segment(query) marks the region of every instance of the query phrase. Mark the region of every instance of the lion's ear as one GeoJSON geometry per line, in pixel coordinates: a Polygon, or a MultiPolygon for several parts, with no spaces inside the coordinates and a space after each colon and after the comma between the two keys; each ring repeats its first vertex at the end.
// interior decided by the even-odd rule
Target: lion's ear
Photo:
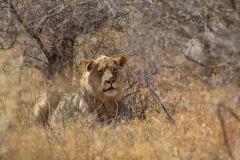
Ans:
{"type": "Polygon", "coordinates": [[[114,61],[122,67],[124,67],[127,61],[126,57],[122,56],[118,56],[112,59],[114,60],[114,61]]]}
{"type": "Polygon", "coordinates": [[[95,62],[92,60],[84,60],[81,62],[81,66],[85,67],[87,70],[87,71],[91,71],[94,67],[95,66],[95,62]]]}

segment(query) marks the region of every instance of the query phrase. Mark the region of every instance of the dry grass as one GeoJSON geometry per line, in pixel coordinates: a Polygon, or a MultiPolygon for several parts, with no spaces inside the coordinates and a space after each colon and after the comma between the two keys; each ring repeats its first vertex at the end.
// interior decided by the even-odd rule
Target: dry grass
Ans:
{"type": "MultiPolygon", "coordinates": [[[[220,124],[217,113],[217,109],[218,103],[222,101],[226,107],[232,108],[236,106],[235,110],[236,114],[240,115],[239,105],[234,103],[235,96],[240,94],[235,88],[224,88],[212,90],[206,87],[199,81],[194,82],[188,86],[185,90],[171,89],[167,93],[162,99],[168,106],[176,122],[176,126],[169,123],[163,111],[159,114],[154,112],[147,112],[147,117],[146,121],[132,120],[128,126],[120,123],[115,126],[98,126],[90,127],[86,124],[77,123],[68,125],[64,128],[60,126],[55,126],[52,130],[45,128],[34,126],[31,121],[31,108],[38,95],[45,90],[43,78],[33,69],[29,69],[21,74],[21,84],[19,81],[19,75],[14,75],[14,65],[18,65],[11,60],[9,61],[1,61],[11,72],[10,76],[6,76],[6,72],[1,67],[0,76],[0,85],[1,89],[0,94],[1,119],[0,146],[0,159],[16,159],[20,160],[35,159],[118,159],[218,159],[230,159],[226,149],[220,124]]],[[[240,159],[240,122],[235,119],[227,110],[223,110],[229,144],[233,152],[235,159],[240,159]]]]}

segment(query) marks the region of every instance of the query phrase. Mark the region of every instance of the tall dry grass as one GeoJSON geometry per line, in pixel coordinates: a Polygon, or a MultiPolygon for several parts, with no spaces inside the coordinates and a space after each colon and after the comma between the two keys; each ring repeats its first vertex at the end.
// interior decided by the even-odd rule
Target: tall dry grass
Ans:
{"type": "Polygon", "coordinates": [[[217,112],[220,102],[226,107],[222,110],[228,142],[233,152],[234,159],[240,159],[240,122],[230,114],[226,108],[234,108],[235,114],[240,115],[238,95],[240,94],[238,89],[232,88],[211,88],[206,86],[200,81],[195,81],[188,85],[183,90],[173,86],[177,83],[175,77],[168,75],[168,81],[159,80],[159,85],[164,93],[156,92],[161,99],[168,108],[172,116],[175,120],[177,124],[173,125],[167,119],[165,114],[154,99],[150,101],[146,97],[152,96],[145,89],[141,90],[142,101],[147,100],[142,104],[148,104],[149,107],[146,113],[146,120],[139,120],[137,119],[130,121],[128,125],[120,123],[116,125],[96,125],[92,127],[87,124],[76,123],[63,126],[56,126],[51,129],[34,125],[31,120],[31,110],[35,101],[40,94],[46,91],[47,86],[41,74],[35,69],[30,68],[19,74],[14,74],[18,72],[17,63],[22,63],[9,58],[13,56],[8,54],[8,52],[1,52],[1,56],[0,85],[1,89],[0,94],[1,119],[0,126],[0,159],[18,159],[16,160],[38,159],[142,159],[230,159],[225,143],[222,130],[217,112]]]}

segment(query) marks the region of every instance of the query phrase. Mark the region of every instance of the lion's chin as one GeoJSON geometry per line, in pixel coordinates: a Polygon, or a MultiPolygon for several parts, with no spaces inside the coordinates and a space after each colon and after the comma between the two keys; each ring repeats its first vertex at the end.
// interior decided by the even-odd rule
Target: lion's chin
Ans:
{"type": "Polygon", "coordinates": [[[105,96],[109,97],[113,97],[117,95],[118,91],[115,89],[111,89],[103,92],[105,96]]]}

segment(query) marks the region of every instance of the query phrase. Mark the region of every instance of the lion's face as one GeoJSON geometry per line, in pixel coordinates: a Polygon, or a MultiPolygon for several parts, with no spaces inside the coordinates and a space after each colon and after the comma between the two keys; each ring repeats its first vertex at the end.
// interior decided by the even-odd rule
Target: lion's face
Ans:
{"type": "Polygon", "coordinates": [[[111,58],[106,56],[102,56],[95,60],[84,60],[82,63],[83,67],[85,67],[85,84],[87,80],[87,82],[91,85],[87,87],[92,91],[95,96],[96,94],[98,98],[103,99],[105,97],[117,99],[121,99],[124,82],[124,76],[122,68],[123,68],[126,63],[126,58],[122,56],[117,56],[119,57],[111,58]]]}

